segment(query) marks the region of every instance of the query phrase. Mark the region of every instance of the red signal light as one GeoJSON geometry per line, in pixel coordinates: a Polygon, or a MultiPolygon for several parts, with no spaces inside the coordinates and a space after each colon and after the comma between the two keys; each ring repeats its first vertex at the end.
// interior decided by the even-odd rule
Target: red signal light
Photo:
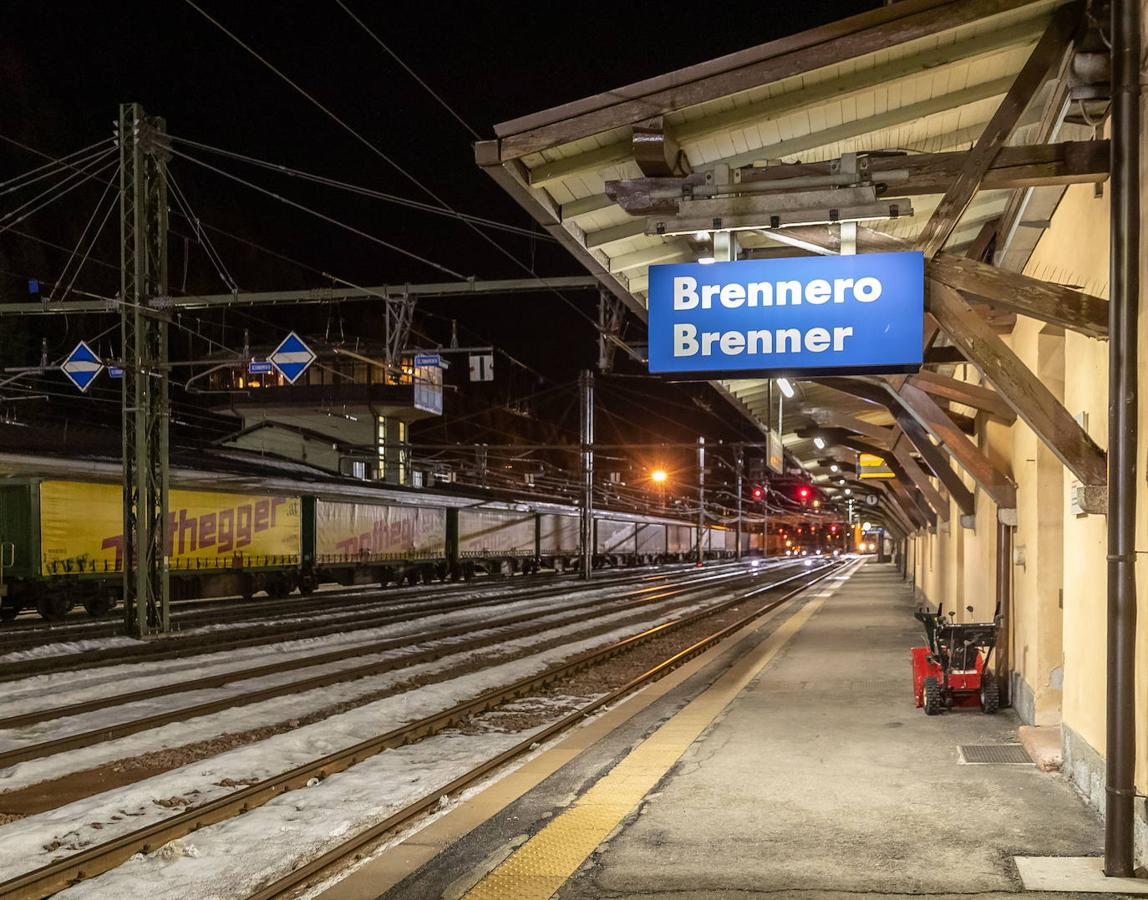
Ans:
{"type": "Polygon", "coordinates": [[[805,500],[810,496],[810,492],[809,488],[805,487],[801,487],[798,491],[798,495],[800,499],[805,500]]]}
{"type": "Polygon", "coordinates": [[[764,490],[759,486],[755,486],[752,490],[752,498],[755,500],[759,500],[763,499],[764,495],[764,490]]]}

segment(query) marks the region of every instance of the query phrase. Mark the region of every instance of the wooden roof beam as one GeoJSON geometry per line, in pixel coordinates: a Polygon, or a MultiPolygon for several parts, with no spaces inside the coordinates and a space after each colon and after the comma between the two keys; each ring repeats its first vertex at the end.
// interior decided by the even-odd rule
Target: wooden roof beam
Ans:
{"type": "Polygon", "coordinates": [[[1067,287],[1027,276],[971,259],[940,253],[925,267],[929,278],[992,306],[1034,318],[1097,338],[1106,338],[1108,333],[1108,302],[1102,298],[1067,287]]]}
{"type": "Polygon", "coordinates": [[[1079,481],[1086,485],[1103,485],[1107,483],[1107,463],[1105,454],[1041,381],[974,311],[959,293],[946,285],[933,282],[929,290],[929,309],[947,335],[981,371],[1022,420],[1027,424],[1079,481]]]}
{"type": "Polygon", "coordinates": [[[820,407],[808,410],[806,414],[819,426],[830,431],[839,430],[846,430],[859,434],[888,451],[895,440],[895,436],[890,428],[872,424],[829,408],[820,407]]]}
{"type": "Polygon", "coordinates": [[[972,516],[975,512],[975,496],[966,486],[960,476],[952,467],[943,451],[931,441],[926,431],[920,424],[905,408],[898,403],[895,413],[901,433],[914,447],[933,473],[946,488],[963,516],[972,516]]]}
{"type": "MultiPolygon", "coordinates": [[[[884,458],[886,465],[895,473],[896,478],[886,480],[900,483],[895,485],[895,493],[905,502],[907,511],[912,510],[910,517],[916,519],[919,524],[934,526],[942,506],[947,517],[947,502],[938,502],[938,508],[934,510],[929,499],[907,489],[904,482],[913,480],[899,458],[891,455],[890,445],[894,442],[890,429],[884,429],[887,433],[880,443],[875,442],[847,427],[797,429],[799,437],[810,438],[820,435],[827,443],[844,446],[864,453],[868,453],[884,458]]],[[[940,497],[933,490],[933,497],[940,497]]]]}
{"type": "MultiPolygon", "coordinates": [[[[848,377],[828,377],[817,379],[820,383],[847,394],[886,406],[896,419],[899,428],[916,448],[917,452],[950,493],[963,515],[970,516],[975,512],[975,499],[959,475],[952,467],[945,452],[931,441],[925,427],[909,410],[902,398],[886,384],[848,377]]],[[[938,416],[938,421],[956,432],[969,446],[960,445],[963,450],[980,456],[979,450],[957,429],[941,407],[922,394],[932,405],[923,411],[938,416]]],[[[986,472],[993,468],[991,462],[982,457],[977,463],[979,470],[986,472]]],[[[1004,480],[1004,475],[998,475],[993,481],[1004,480]]]]}
{"type": "Polygon", "coordinates": [[[899,428],[878,426],[831,410],[817,410],[812,415],[814,421],[823,426],[831,427],[834,434],[839,429],[853,431],[870,441],[871,451],[887,460],[891,453],[902,472],[914,485],[938,518],[947,521],[949,517],[949,502],[933,486],[928,476],[913,457],[908,442],[899,428]]]}
{"type": "Polygon", "coordinates": [[[973,198],[998,152],[1003,148],[1024,111],[1061,61],[1080,22],[1082,6],[1074,1],[1055,11],[1047,29],[969,154],[964,166],[918,237],[917,245],[930,259],[941,250],[973,198]]]}
{"type": "MultiPolygon", "coordinates": [[[[925,264],[926,279],[946,285],[990,305],[1096,337],[1107,337],[1107,300],[1074,289],[1003,269],[971,259],[950,254],[939,254],[925,264]]],[[[829,226],[806,226],[767,232],[772,236],[784,234],[786,239],[833,254],[839,251],[839,236],[829,226]]],[[[912,244],[899,238],[859,225],[858,242],[863,252],[892,252],[912,249],[912,244]]]]}
{"type": "Polygon", "coordinates": [[[895,437],[891,451],[894,457],[940,520],[948,521],[950,517],[950,502],[933,485],[928,474],[920,465],[912,454],[911,443],[897,427],[894,431],[895,437]]]}
{"type": "Polygon", "coordinates": [[[698,168],[704,168],[719,162],[726,164],[732,169],[750,165],[761,160],[775,160],[845,141],[885,129],[895,128],[920,119],[945,113],[990,98],[1005,95],[1012,80],[1009,76],[989,81],[978,82],[956,91],[945,93],[905,106],[891,108],[871,116],[841,123],[834,126],[719,159],[698,168]]]}
{"type": "Polygon", "coordinates": [[[913,385],[906,382],[896,389],[896,393],[906,408],[923,428],[936,438],[944,450],[968,473],[1000,509],[1016,509],[1016,487],[1010,478],[998,470],[995,466],[967,436],[955,425],[933,398],[913,385]]]}
{"type": "Polygon", "coordinates": [[[999,394],[990,389],[936,373],[922,371],[909,378],[910,383],[935,396],[983,411],[1005,424],[1010,425],[1016,420],[1016,413],[999,394]]]}
{"type": "Polygon", "coordinates": [[[609,261],[603,254],[590,250],[562,224],[560,209],[545,192],[530,188],[524,166],[517,159],[506,163],[499,162],[497,146],[493,146],[494,142],[485,141],[475,144],[476,163],[514,200],[563,246],[608,290],[642,321],[646,322],[646,309],[609,271],[609,261]]]}
{"type": "MultiPolygon", "coordinates": [[[[1105,140],[1033,144],[1002,148],[984,175],[980,190],[993,190],[1066,184],[1103,182],[1109,176],[1109,142],[1105,140]]],[[[944,194],[952,185],[966,164],[970,150],[890,156],[875,156],[869,159],[869,178],[880,183],[885,172],[908,172],[907,180],[889,181],[887,193],[890,197],[944,194]]],[[[777,183],[783,189],[786,178],[829,174],[831,162],[788,164],[743,170],[741,184],[777,183]]],[[[631,182],[607,182],[607,193],[614,184],[641,186],[641,178],[631,182]]]]}
{"type": "MultiPolygon", "coordinates": [[[[1059,130],[1070,105],[1069,75],[1073,54],[1069,52],[1064,54],[1059,71],[1049,85],[1049,95],[1036,128],[1033,142],[1045,142],[1051,139],[1059,130]]],[[[998,224],[992,262],[999,262],[1010,246],[1026,209],[1032,197],[1032,187],[1019,187],[1014,190],[998,224]]]]}
{"type": "Polygon", "coordinates": [[[903,484],[898,483],[897,478],[879,481],[878,492],[884,495],[886,499],[901,516],[908,527],[906,533],[911,533],[925,527],[935,527],[935,518],[931,525],[928,518],[924,517],[908,495],[903,484]]]}

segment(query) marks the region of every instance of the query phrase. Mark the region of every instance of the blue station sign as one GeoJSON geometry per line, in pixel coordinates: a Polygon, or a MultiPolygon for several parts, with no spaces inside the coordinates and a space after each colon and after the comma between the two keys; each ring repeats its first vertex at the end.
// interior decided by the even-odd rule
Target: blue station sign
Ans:
{"type": "Polygon", "coordinates": [[[693,263],[651,266],[649,270],[649,370],[655,373],[793,372],[815,370],[830,372],[910,372],[921,366],[924,305],[924,261],[921,252],[896,253],[803,257],[706,264],[693,263]]]}

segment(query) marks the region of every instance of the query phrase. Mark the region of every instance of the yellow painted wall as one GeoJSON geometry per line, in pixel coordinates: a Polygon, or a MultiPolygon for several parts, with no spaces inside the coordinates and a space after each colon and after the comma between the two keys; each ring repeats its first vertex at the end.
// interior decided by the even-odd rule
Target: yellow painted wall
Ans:
{"type": "MultiPolygon", "coordinates": [[[[1014,628],[1011,649],[1013,664],[1033,694],[1037,723],[1055,723],[1059,718],[1098,753],[1105,753],[1106,563],[1106,518],[1102,515],[1077,516],[1071,509],[1072,477],[1022,421],[1009,428],[992,422],[981,429],[981,448],[1002,470],[1012,473],[1018,483],[1017,526],[1014,536],[1015,557],[1009,562],[1013,580],[1014,628]]],[[[914,584],[932,603],[942,599],[950,609],[960,593],[976,608],[975,617],[982,619],[994,601],[996,507],[978,490],[974,530],[959,528],[959,511],[953,505],[950,528],[914,537],[914,584]]],[[[1107,446],[1107,342],[1067,333],[1021,316],[1008,340],[1019,357],[1058,395],[1071,415],[1084,414],[1087,431],[1101,447],[1107,446]]],[[[1025,274],[1075,287],[1108,298],[1108,193],[1096,196],[1091,184],[1070,187],[1030,260],[1025,274]]],[[[1139,613],[1137,688],[1139,710],[1148,709],[1148,565],[1142,555],[1137,562],[1139,613]]],[[[1142,294],[1140,323],[1140,461],[1148,450],[1148,305],[1142,294]]],[[[1137,548],[1148,548],[1148,485],[1142,472],[1138,481],[1137,548]]],[[[1137,786],[1148,786],[1148,713],[1142,713],[1139,723],[1137,786]]],[[[979,381],[972,367],[958,367],[956,376],[979,381]]],[[[1141,276],[1148,285],[1148,266],[1141,276]]]]}
{"type": "MultiPolygon", "coordinates": [[[[1071,512],[1071,473],[1064,472],[1062,490],[1063,530],[1062,551],[1063,567],[1063,722],[1101,754],[1105,752],[1106,518],[1100,515],[1078,517],[1071,512]]],[[[1108,297],[1108,193],[1096,198],[1092,185],[1069,186],[1049,228],[1037,246],[1025,272],[1035,277],[1076,285],[1089,292],[1108,297]]],[[[1107,344],[1069,331],[1065,337],[1064,405],[1071,414],[1086,413],[1088,434],[1102,447],[1107,446],[1107,344]]]]}

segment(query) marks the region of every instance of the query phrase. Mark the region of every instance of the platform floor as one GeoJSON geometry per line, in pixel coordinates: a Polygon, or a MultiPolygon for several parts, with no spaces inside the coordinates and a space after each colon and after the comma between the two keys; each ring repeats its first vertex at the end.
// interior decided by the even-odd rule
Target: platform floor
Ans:
{"type": "MultiPolygon", "coordinates": [[[[547,896],[550,890],[529,889],[530,877],[507,878],[532,838],[546,829],[580,828],[572,815],[599,784],[633,785],[640,771],[628,771],[693,708],[691,701],[719,688],[731,666],[753,664],[755,653],[770,661],[678,755],[666,750],[662,774],[639,792],[639,800],[556,891],[560,898],[883,897],[1060,897],[1050,893],[1023,895],[1012,856],[1090,856],[1101,853],[1101,824],[1061,777],[1029,766],[965,765],[957,745],[1015,743],[1017,720],[1008,712],[992,717],[968,710],[928,719],[912,703],[907,649],[920,641],[911,593],[891,566],[869,562],[819,602],[810,601],[769,622],[737,652],[728,652],[636,716],[384,893],[386,897],[547,896]]],[[[369,865],[359,872],[357,896],[372,895],[369,865]]]]}

